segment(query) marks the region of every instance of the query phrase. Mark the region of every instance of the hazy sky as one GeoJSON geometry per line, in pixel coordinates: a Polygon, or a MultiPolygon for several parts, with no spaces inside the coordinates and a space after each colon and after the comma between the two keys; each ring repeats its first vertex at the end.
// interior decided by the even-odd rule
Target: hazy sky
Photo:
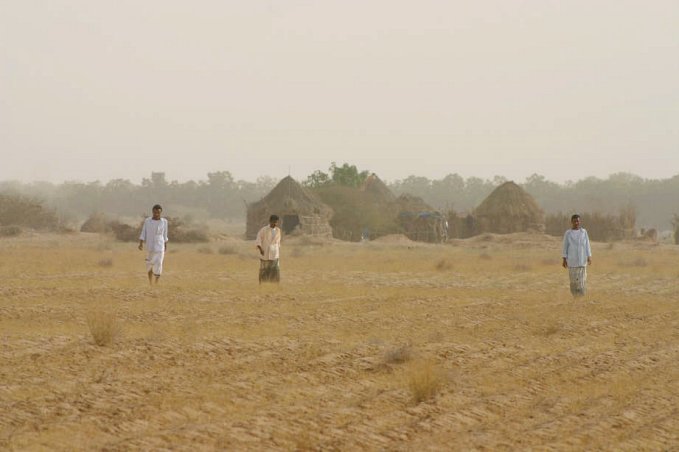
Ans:
{"type": "Polygon", "coordinates": [[[152,171],[164,171],[170,180],[206,179],[206,172],[228,170],[238,179],[254,180],[258,175],[305,177],[315,169],[326,170],[331,161],[349,162],[391,181],[413,174],[437,179],[449,173],[490,178],[497,174],[519,181],[536,172],[558,182],[625,171],[649,178],[664,178],[679,174],[679,3],[675,0],[616,1],[578,0],[417,0],[233,0],[196,1],[0,0],[0,180],[103,180],[125,178],[138,182],[152,171]]]}

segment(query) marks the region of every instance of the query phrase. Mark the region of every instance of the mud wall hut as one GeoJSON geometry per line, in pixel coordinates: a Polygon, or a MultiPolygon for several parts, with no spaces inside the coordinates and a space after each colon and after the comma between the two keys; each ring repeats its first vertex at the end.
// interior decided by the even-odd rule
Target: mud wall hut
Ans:
{"type": "Polygon", "coordinates": [[[329,223],[333,213],[332,209],[321,201],[317,195],[304,188],[291,177],[287,176],[274,187],[271,192],[259,201],[247,206],[246,238],[250,240],[255,239],[257,233],[261,227],[267,224],[271,213],[280,216],[280,226],[284,234],[295,233],[328,237],[332,235],[332,230],[329,223]]]}

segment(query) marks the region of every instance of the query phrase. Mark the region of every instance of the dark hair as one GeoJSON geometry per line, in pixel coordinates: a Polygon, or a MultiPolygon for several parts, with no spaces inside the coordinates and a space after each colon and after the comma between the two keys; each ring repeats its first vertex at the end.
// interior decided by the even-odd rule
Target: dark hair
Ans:
{"type": "Polygon", "coordinates": [[[571,217],[571,221],[575,220],[576,218],[580,218],[580,215],[578,214],[573,214],[571,217]]]}
{"type": "Polygon", "coordinates": [[[157,209],[162,211],[162,206],[158,204],[157,204],[152,207],[152,210],[156,210],[157,209]]]}
{"type": "Polygon", "coordinates": [[[277,215],[273,214],[272,214],[269,219],[269,223],[274,222],[279,220],[279,217],[277,215]]]}

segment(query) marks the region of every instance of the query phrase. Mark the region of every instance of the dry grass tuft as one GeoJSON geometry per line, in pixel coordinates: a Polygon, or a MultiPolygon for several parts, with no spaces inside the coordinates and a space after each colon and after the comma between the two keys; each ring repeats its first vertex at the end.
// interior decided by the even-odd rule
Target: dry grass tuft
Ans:
{"type": "Polygon", "coordinates": [[[112,267],[113,265],[113,259],[111,258],[103,258],[98,261],[98,266],[106,268],[112,267]]]}
{"type": "Polygon", "coordinates": [[[642,257],[638,257],[628,262],[627,265],[633,267],[645,267],[648,265],[648,261],[642,257]]]}
{"type": "Polygon", "coordinates": [[[296,258],[302,257],[306,255],[306,253],[303,248],[299,247],[293,247],[291,251],[290,252],[290,256],[296,258]]]}
{"type": "Polygon", "coordinates": [[[100,311],[92,311],[86,315],[86,322],[94,341],[97,346],[109,346],[121,335],[122,331],[121,326],[116,317],[112,312],[100,311]]]}
{"type": "Polygon", "coordinates": [[[9,225],[7,226],[0,226],[0,237],[14,237],[20,235],[22,232],[22,228],[18,226],[14,225],[9,225]]]}
{"type": "Polygon", "coordinates": [[[234,246],[230,245],[222,245],[218,250],[219,254],[224,255],[233,255],[238,254],[238,250],[234,246]]]}
{"type": "Polygon", "coordinates": [[[492,260],[492,256],[487,253],[483,252],[485,253],[483,253],[479,255],[479,259],[484,260],[492,260]]]}
{"type": "Polygon", "coordinates": [[[413,353],[412,349],[410,345],[403,345],[401,346],[395,347],[388,350],[384,353],[384,362],[387,364],[402,364],[412,359],[413,353]]]}
{"type": "Polygon", "coordinates": [[[407,374],[407,384],[412,396],[413,400],[416,404],[432,399],[439,391],[443,384],[443,378],[442,373],[436,365],[430,362],[419,362],[412,365],[407,374]]]}
{"type": "Polygon", "coordinates": [[[532,270],[532,267],[526,264],[522,263],[518,263],[513,266],[513,270],[516,272],[527,272],[532,270]]]}
{"type": "Polygon", "coordinates": [[[214,250],[211,247],[207,246],[204,246],[197,248],[197,252],[201,254],[214,254],[214,250]]]}
{"type": "Polygon", "coordinates": [[[436,270],[441,271],[451,270],[453,267],[453,263],[445,258],[438,261],[435,266],[436,270]]]}

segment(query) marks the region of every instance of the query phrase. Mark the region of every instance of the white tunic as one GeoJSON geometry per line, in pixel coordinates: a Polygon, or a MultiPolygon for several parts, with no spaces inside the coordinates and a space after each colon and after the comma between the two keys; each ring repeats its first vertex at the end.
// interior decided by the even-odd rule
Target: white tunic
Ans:
{"type": "Polygon", "coordinates": [[[144,221],[139,239],[145,241],[148,253],[153,253],[164,252],[165,248],[165,244],[168,240],[168,221],[164,218],[160,218],[159,220],[155,220],[151,217],[147,217],[144,221]]]}
{"type": "Polygon", "coordinates": [[[565,232],[563,242],[563,250],[562,257],[566,258],[568,267],[585,267],[587,264],[587,259],[592,256],[589,238],[587,232],[583,227],[578,229],[570,229],[565,232]]]}
{"type": "Polygon", "coordinates": [[[260,246],[264,253],[265,254],[259,256],[261,260],[272,260],[279,259],[280,250],[281,232],[280,228],[277,227],[273,228],[267,225],[259,230],[256,239],[256,246],[260,246]]]}

